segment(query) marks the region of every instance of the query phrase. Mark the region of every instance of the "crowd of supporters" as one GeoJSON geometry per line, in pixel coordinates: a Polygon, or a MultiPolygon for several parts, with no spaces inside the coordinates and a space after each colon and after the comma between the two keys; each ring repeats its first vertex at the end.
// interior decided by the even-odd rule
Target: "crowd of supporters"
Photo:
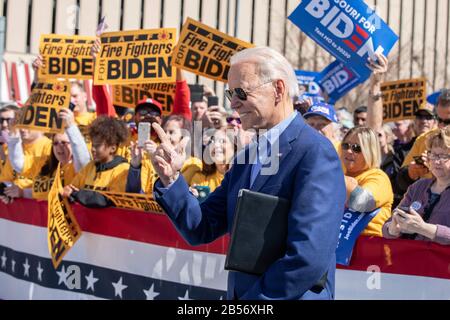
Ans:
{"type": "MultiPolygon", "coordinates": [[[[186,158],[181,173],[191,187],[191,191],[201,202],[218,187],[239,152],[252,142],[255,132],[242,130],[239,114],[218,104],[215,93],[207,87],[189,86],[182,71],[178,69],[173,109],[171,115],[163,116],[163,104],[153,99],[147,98],[137,103],[133,110],[114,105],[106,87],[93,85],[92,94],[96,103],[96,112],[90,112],[87,103],[87,95],[83,86],[77,82],[71,82],[71,108],[62,110],[59,115],[63,120],[65,130],[63,134],[49,135],[13,127],[21,109],[13,105],[3,106],[0,110],[1,134],[0,200],[8,205],[19,197],[46,201],[59,164],[64,191],[63,195],[86,206],[99,207],[112,205],[99,191],[143,194],[152,195],[154,182],[158,179],[149,156],[159,144],[157,130],[164,130],[173,146],[186,151],[186,158]],[[151,135],[143,145],[138,144],[139,128],[142,123],[151,123],[151,135]],[[132,119],[126,116],[132,114],[132,119]]],[[[429,104],[416,111],[414,120],[405,120],[383,124],[383,101],[380,86],[389,67],[387,58],[378,54],[377,61],[368,61],[373,71],[367,96],[367,106],[351,106],[337,110],[321,99],[298,97],[293,102],[298,112],[302,113],[307,123],[330,140],[341,158],[347,189],[347,207],[358,212],[368,212],[381,209],[362,234],[372,236],[426,240],[450,245],[450,90],[442,89],[436,105],[429,104]]],[[[38,57],[33,65],[36,72],[42,65],[42,58],[38,57]]],[[[98,47],[92,54],[98,53],[98,47]]]]}

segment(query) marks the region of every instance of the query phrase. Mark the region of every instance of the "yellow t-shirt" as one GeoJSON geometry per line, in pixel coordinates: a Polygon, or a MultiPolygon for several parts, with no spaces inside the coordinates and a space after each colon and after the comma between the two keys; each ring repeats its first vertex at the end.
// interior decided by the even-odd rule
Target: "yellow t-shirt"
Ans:
{"type": "Polygon", "coordinates": [[[12,182],[22,189],[31,188],[33,183],[32,178],[39,174],[40,170],[48,159],[52,151],[52,144],[51,140],[44,136],[31,144],[23,144],[24,158],[24,164],[23,171],[20,175],[14,170],[8,158],[0,175],[0,182],[12,182]]]}
{"type": "Polygon", "coordinates": [[[416,156],[420,156],[427,150],[426,147],[426,142],[427,140],[430,136],[439,132],[439,129],[435,129],[424,133],[418,137],[417,138],[413,146],[410,151],[405,158],[405,159],[402,166],[404,167],[409,165],[414,159],[412,159],[416,156]]]}
{"type": "Polygon", "coordinates": [[[193,177],[190,186],[195,185],[201,186],[205,186],[209,187],[211,192],[213,192],[221,185],[223,178],[224,180],[224,175],[222,174],[218,171],[217,170],[214,174],[206,176],[206,175],[201,172],[196,173],[193,177]]]}
{"type": "Polygon", "coordinates": [[[41,169],[45,164],[48,160],[51,155],[52,149],[52,141],[48,138],[44,136],[35,142],[30,144],[23,145],[24,157],[24,166],[21,175],[28,178],[33,178],[38,175],[41,169]]]}
{"type": "Polygon", "coordinates": [[[102,191],[118,192],[123,193],[126,191],[126,186],[129,168],[129,163],[121,163],[113,168],[105,171],[97,172],[95,161],[91,161],[88,165],[83,168],[75,177],[72,181],[72,185],[79,189],[84,189],[102,191]]]}
{"type": "MultiPolygon", "coordinates": [[[[48,200],[48,194],[54,182],[55,174],[51,176],[44,176],[38,175],[33,179],[32,194],[33,199],[45,201],[48,200]]],[[[61,181],[63,186],[69,185],[72,181],[76,174],[75,169],[72,163],[68,163],[61,168],[61,181]]]]}
{"type": "Polygon", "coordinates": [[[357,181],[359,186],[372,193],[375,201],[376,208],[381,208],[380,212],[376,215],[362,233],[362,235],[382,237],[382,228],[384,224],[391,216],[391,211],[393,200],[393,193],[391,184],[389,178],[382,170],[375,168],[366,171],[355,178],[357,181]]]}
{"type": "Polygon", "coordinates": [[[188,185],[193,185],[192,180],[195,174],[200,173],[201,173],[203,166],[203,164],[201,160],[195,157],[189,157],[185,162],[182,169],[181,168],[181,173],[186,181],[188,185]]]}
{"type": "Polygon", "coordinates": [[[76,115],[75,118],[75,122],[79,127],[83,126],[86,127],[90,125],[96,118],[97,117],[95,113],[88,112],[84,112],[84,113],[76,115]]]}

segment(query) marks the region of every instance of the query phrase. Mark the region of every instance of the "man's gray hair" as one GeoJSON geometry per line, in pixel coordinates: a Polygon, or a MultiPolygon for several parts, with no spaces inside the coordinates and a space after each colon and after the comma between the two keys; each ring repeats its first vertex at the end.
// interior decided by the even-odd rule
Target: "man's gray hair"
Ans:
{"type": "Polygon", "coordinates": [[[290,98],[293,99],[299,95],[299,91],[297,79],[294,70],[288,60],[282,55],[275,50],[268,47],[257,47],[246,49],[235,54],[231,59],[231,65],[233,65],[244,62],[249,62],[256,63],[258,67],[258,74],[262,82],[265,83],[274,80],[280,79],[284,81],[286,86],[288,89],[290,98]]]}

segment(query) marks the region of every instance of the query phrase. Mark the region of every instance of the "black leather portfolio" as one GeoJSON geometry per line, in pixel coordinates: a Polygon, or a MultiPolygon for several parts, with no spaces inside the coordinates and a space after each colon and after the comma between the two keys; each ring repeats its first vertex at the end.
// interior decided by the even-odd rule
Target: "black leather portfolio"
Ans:
{"type": "Polygon", "coordinates": [[[250,191],[243,189],[239,193],[230,241],[225,263],[225,270],[238,271],[258,275],[263,274],[270,266],[274,262],[285,255],[286,251],[287,227],[287,218],[290,208],[290,204],[288,200],[274,196],[250,191]]]}

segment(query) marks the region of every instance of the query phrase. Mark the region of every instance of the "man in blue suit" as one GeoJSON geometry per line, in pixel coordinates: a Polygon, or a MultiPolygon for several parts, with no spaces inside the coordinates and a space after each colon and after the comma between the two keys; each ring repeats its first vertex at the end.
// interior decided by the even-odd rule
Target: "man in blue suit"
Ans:
{"type": "MultiPolygon", "coordinates": [[[[201,205],[189,191],[189,187],[179,173],[184,159],[182,148],[174,149],[161,127],[155,124],[154,128],[163,142],[152,155],[152,162],[160,178],[155,185],[155,197],[184,238],[192,245],[209,243],[231,231],[239,190],[245,189],[290,199],[291,207],[288,217],[287,249],[285,255],[273,263],[261,277],[240,272],[230,272],[228,282],[228,299],[334,299],[335,251],[346,198],[345,183],[340,161],[332,144],[304,122],[302,116],[294,111],[292,99],[299,94],[294,71],[286,59],[274,50],[264,47],[243,50],[232,58],[227,95],[231,102],[232,109],[239,112],[244,130],[253,129],[257,130],[257,137],[253,143],[237,156],[230,171],[226,175],[220,187],[201,205]],[[321,279],[325,280],[321,290],[316,290],[321,279]],[[252,162],[252,153],[257,155],[252,162]]],[[[182,146],[187,144],[184,139],[182,146]]]]}

